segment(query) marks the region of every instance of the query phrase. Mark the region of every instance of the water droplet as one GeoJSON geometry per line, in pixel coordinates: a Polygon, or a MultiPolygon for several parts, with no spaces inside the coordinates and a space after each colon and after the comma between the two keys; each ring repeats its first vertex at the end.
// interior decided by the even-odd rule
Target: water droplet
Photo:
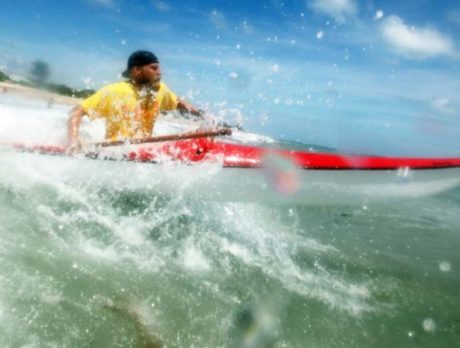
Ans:
{"type": "Polygon", "coordinates": [[[384,14],[382,10],[377,10],[379,11],[376,11],[374,18],[375,20],[379,20],[383,18],[384,14]]]}
{"type": "Polygon", "coordinates": [[[411,177],[411,171],[409,167],[399,167],[396,176],[402,178],[407,178],[411,177]]]}
{"type": "Polygon", "coordinates": [[[443,272],[447,272],[451,271],[451,265],[450,263],[446,261],[443,261],[439,263],[439,269],[443,272]]]}
{"type": "Polygon", "coordinates": [[[428,332],[432,333],[435,331],[436,327],[435,321],[431,318],[426,318],[423,322],[422,326],[425,331],[428,332]]]}

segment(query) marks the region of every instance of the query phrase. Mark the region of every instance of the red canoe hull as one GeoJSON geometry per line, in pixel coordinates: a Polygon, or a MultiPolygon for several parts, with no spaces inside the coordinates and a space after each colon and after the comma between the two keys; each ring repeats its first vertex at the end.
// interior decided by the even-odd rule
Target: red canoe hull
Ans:
{"type": "MultiPolygon", "coordinates": [[[[88,152],[88,157],[110,158],[142,162],[158,162],[166,159],[177,160],[188,163],[204,162],[217,158],[221,158],[223,167],[250,168],[258,168],[263,166],[267,157],[274,156],[291,161],[295,167],[305,169],[316,170],[378,170],[408,168],[413,169],[427,169],[460,167],[460,158],[429,158],[407,157],[389,157],[317,153],[305,151],[271,149],[262,147],[250,146],[226,142],[221,142],[206,138],[184,140],[157,144],[131,145],[123,145],[114,152],[115,147],[101,151],[92,151],[88,152]]],[[[56,145],[37,145],[31,146],[16,144],[15,148],[23,151],[54,155],[65,155],[64,147],[56,145]]]]}
{"type": "Polygon", "coordinates": [[[223,142],[205,138],[190,140],[138,145],[126,145],[94,149],[76,157],[66,156],[64,147],[51,145],[30,146],[14,145],[15,149],[25,153],[21,157],[15,152],[9,152],[9,166],[30,166],[35,170],[47,172],[44,177],[55,176],[55,180],[64,180],[99,184],[104,183],[118,187],[125,179],[127,187],[143,189],[153,186],[156,191],[174,195],[186,195],[206,200],[244,202],[259,202],[279,204],[364,204],[391,200],[410,199],[437,194],[460,186],[460,158],[394,158],[371,156],[356,156],[273,149],[223,142]],[[58,156],[57,161],[50,161],[48,156],[35,156],[36,153],[58,156]],[[94,161],[86,158],[108,159],[113,161],[94,161]],[[135,162],[141,165],[132,165],[128,162],[135,162]]]}

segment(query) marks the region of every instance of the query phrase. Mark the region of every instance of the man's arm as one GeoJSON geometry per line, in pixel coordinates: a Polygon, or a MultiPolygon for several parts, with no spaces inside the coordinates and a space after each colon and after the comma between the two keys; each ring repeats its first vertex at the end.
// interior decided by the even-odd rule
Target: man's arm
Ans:
{"type": "Polygon", "coordinates": [[[68,120],[67,125],[68,142],[67,147],[67,152],[71,154],[81,151],[81,144],[79,136],[79,132],[82,118],[86,113],[81,105],[77,105],[70,111],[68,120]]]}
{"type": "Polygon", "coordinates": [[[179,99],[177,105],[177,109],[182,112],[187,112],[192,114],[193,115],[203,118],[203,114],[204,114],[203,110],[197,109],[197,108],[181,99],[179,99]]]}

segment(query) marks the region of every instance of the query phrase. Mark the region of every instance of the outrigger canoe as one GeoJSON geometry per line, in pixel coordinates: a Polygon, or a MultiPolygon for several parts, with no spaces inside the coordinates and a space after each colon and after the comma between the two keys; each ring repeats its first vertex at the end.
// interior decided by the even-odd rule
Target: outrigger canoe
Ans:
{"type": "MultiPolygon", "coordinates": [[[[215,136],[228,135],[228,130],[222,130],[188,133],[177,136],[163,136],[126,142],[100,142],[79,156],[69,158],[63,146],[55,145],[35,145],[13,144],[15,151],[45,155],[54,155],[78,162],[78,168],[84,168],[86,161],[97,159],[119,163],[132,162],[140,163],[144,171],[149,170],[154,178],[158,172],[163,172],[164,181],[157,181],[159,191],[192,195],[199,198],[223,201],[263,202],[299,204],[362,204],[378,201],[387,201],[397,199],[411,199],[440,193],[460,185],[460,158],[432,158],[390,157],[350,155],[270,148],[240,144],[215,136]],[[175,163],[173,173],[182,173],[181,178],[190,177],[197,178],[184,184],[177,180],[171,180],[165,175],[164,166],[168,166],[168,173],[172,173],[171,163],[175,163]]],[[[110,167],[110,171],[133,178],[140,166],[110,167]]]]}

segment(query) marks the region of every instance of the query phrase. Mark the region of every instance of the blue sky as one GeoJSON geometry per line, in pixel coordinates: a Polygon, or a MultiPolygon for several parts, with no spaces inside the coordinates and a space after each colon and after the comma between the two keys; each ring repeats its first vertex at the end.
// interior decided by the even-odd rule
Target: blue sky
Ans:
{"type": "Polygon", "coordinates": [[[417,0],[398,1],[318,0],[269,1],[75,0],[70,2],[45,0],[19,1],[2,0],[0,4],[0,69],[12,75],[25,76],[33,60],[42,59],[50,63],[54,80],[73,86],[97,88],[107,83],[119,80],[128,55],[136,49],[150,49],[158,55],[162,64],[165,82],[178,94],[230,121],[241,119],[247,129],[277,137],[335,147],[345,151],[374,153],[460,155],[460,3],[455,1],[417,0]]]}

